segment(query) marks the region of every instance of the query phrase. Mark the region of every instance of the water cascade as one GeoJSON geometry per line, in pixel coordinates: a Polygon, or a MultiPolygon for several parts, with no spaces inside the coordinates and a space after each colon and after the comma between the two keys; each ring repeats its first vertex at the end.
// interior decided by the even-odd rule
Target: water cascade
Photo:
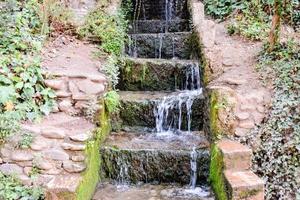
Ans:
{"type": "MultiPolygon", "coordinates": [[[[192,31],[189,23],[188,0],[133,0],[132,22],[128,32],[130,40],[125,50],[129,57],[120,71],[120,78],[118,87],[122,105],[118,114],[112,120],[114,130],[106,141],[105,146],[100,150],[102,167],[102,173],[107,179],[120,185],[128,185],[126,191],[122,190],[122,199],[149,199],[168,200],[179,199],[184,200],[211,199],[211,193],[207,185],[209,162],[209,144],[203,130],[203,107],[204,103],[201,73],[197,57],[190,57],[197,54],[191,52],[190,43],[192,31]]],[[[109,199],[116,200],[120,190],[115,189],[111,190],[114,186],[109,185],[103,188],[109,188],[109,199]]]]}

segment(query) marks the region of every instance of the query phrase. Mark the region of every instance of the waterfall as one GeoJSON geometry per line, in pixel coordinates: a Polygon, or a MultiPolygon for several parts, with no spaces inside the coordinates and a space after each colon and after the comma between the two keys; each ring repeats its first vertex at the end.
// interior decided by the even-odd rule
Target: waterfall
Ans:
{"type": "Polygon", "coordinates": [[[195,189],[196,188],[197,176],[197,162],[198,154],[195,147],[193,147],[193,149],[190,155],[191,157],[190,163],[191,165],[191,176],[190,185],[192,189],[195,189]]]}
{"type": "Polygon", "coordinates": [[[187,128],[189,133],[191,131],[192,111],[192,106],[195,99],[202,93],[202,89],[200,83],[200,78],[199,67],[196,63],[195,65],[190,66],[186,73],[185,90],[181,91],[177,94],[171,95],[164,97],[161,101],[157,101],[156,105],[154,109],[154,113],[156,122],[156,133],[162,133],[177,130],[181,131],[183,114],[182,109],[184,105],[186,109],[187,128]],[[179,115],[174,115],[170,116],[169,113],[174,110],[178,110],[179,115]]]}

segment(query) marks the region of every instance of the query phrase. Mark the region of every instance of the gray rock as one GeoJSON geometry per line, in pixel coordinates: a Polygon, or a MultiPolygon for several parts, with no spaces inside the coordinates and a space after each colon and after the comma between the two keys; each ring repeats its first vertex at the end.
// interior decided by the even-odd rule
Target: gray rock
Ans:
{"type": "Polygon", "coordinates": [[[70,139],[76,142],[84,142],[88,140],[91,136],[89,134],[81,133],[83,134],[79,134],[70,136],[70,139]]]}
{"type": "Polygon", "coordinates": [[[46,127],[41,131],[43,136],[47,138],[56,139],[63,139],[65,136],[66,135],[64,130],[62,129],[51,127],[46,127]]]}
{"type": "Polygon", "coordinates": [[[63,161],[65,160],[69,160],[69,155],[64,151],[62,150],[53,149],[44,151],[43,152],[44,157],[50,159],[63,161]]]}
{"type": "Polygon", "coordinates": [[[14,161],[29,161],[33,160],[33,156],[31,152],[30,151],[26,151],[19,150],[11,152],[11,159],[14,161]]]}
{"type": "Polygon", "coordinates": [[[61,145],[63,149],[67,150],[76,151],[81,151],[85,149],[86,145],[82,144],[66,143],[64,143],[61,145]]]}
{"type": "Polygon", "coordinates": [[[79,173],[85,170],[86,169],[86,165],[83,163],[75,163],[71,161],[67,161],[63,162],[63,167],[67,172],[72,173],[79,173]]]}
{"type": "Polygon", "coordinates": [[[0,171],[5,174],[7,175],[11,174],[15,174],[19,175],[23,173],[23,168],[15,164],[11,164],[8,163],[0,165],[0,171]]]}

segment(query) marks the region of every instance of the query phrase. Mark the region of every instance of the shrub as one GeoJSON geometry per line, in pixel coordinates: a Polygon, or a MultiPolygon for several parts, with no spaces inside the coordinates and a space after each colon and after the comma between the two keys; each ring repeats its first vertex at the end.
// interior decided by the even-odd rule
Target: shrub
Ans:
{"type": "Polygon", "coordinates": [[[11,200],[20,200],[18,199],[25,200],[40,200],[44,199],[44,197],[43,192],[41,188],[37,188],[24,186],[18,180],[12,176],[7,176],[0,172],[0,199],[11,200]]]}
{"type": "Polygon", "coordinates": [[[118,111],[119,110],[120,102],[120,97],[116,91],[113,90],[108,92],[104,95],[105,104],[106,108],[109,113],[113,113],[118,111]]]}

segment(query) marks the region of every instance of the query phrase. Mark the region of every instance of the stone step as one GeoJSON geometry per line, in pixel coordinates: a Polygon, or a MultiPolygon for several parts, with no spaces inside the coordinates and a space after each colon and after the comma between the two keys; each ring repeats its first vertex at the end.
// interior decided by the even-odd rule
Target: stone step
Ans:
{"type": "Polygon", "coordinates": [[[129,32],[130,34],[139,33],[156,33],[175,32],[183,32],[190,31],[191,29],[190,25],[189,20],[172,20],[168,21],[162,20],[134,20],[129,26],[129,32]]]}
{"type": "Polygon", "coordinates": [[[164,20],[169,19],[167,20],[182,19],[189,19],[188,5],[187,0],[179,0],[181,1],[173,0],[164,1],[158,0],[147,0],[139,1],[133,0],[132,3],[131,19],[148,20],[164,20]],[[165,8],[167,7],[168,9],[165,8]]]}
{"type": "MultiPolygon", "coordinates": [[[[204,97],[201,91],[197,90],[192,91],[182,92],[165,92],[143,91],[120,91],[119,93],[121,101],[121,105],[118,113],[116,113],[112,120],[113,129],[118,130],[124,126],[135,126],[146,127],[152,129],[156,128],[155,111],[158,103],[163,101],[163,100],[167,101],[172,98],[177,98],[176,103],[178,104],[180,98],[181,102],[181,130],[187,130],[188,126],[187,111],[187,102],[188,97],[195,96],[195,98],[191,107],[192,108],[191,119],[191,130],[202,130],[203,124],[203,109],[204,97]]],[[[169,109],[169,112],[167,122],[169,124],[164,123],[164,128],[172,127],[176,129],[179,127],[179,121],[180,111],[178,105],[169,109]]]]}
{"type": "Polygon", "coordinates": [[[189,184],[191,177],[191,154],[194,146],[197,153],[197,183],[206,183],[208,174],[209,160],[209,144],[205,137],[203,132],[196,132],[186,133],[188,132],[161,134],[147,133],[119,132],[117,133],[112,133],[101,150],[102,175],[110,179],[123,183],[136,183],[140,182],[151,183],[172,183],[189,184]]]}
{"type": "Polygon", "coordinates": [[[168,59],[173,58],[185,59],[189,59],[191,54],[190,44],[191,32],[179,32],[175,33],[167,33],[135,34],[129,34],[130,40],[129,44],[126,48],[126,53],[132,57],[147,58],[164,58],[168,59]]]}
{"type": "Polygon", "coordinates": [[[224,173],[228,188],[229,198],[229,199],[236,200],[244,200],[248,199],[255,200],[263,200],[264,198],[264,183],[259,177],[249,170],[243,171],[234,171],[226,170],[224,173]]]}
{"type": "Polygon", "coordinates": [[[114,184],[107,183],[103,183],[98,185],[98,187],[92,200],[215,200],[211,191],[208,187],[198,187],[194,189],[190,189],[189,187],[183,187],[179,185],[153,185],[149,184],[135,185],[123,185],[125,186],[114,184]]]}
{"type": "Polygon", "coordinates": [[[198,62],[190,60],[180,60],[174,59],[170,60],[162,59],[141,59],[127,58],[124,63],[125,63],[120,69],[120,77],[118,86],[118,89],[125,91],[165,91],[163,90],[172,91],[180,89],[182,90],[186,88],[191,89],[197,84],[197,75],[201,74],[199,70],[198,62]],[[186,85],[186,81],[191,82],[194,78],[193,86],[190,84],[186,85]]]}
{"type": "Polygon", "coordinates": [[[251,165],[251,159],[252,153],[251,149],[246,146],[239,143],[239,142],[227,139],[223,139],[219,141],[217,145],[221,152],[223,157],[224,167],[227,170],[246,170],[250,169],[251,165]]]}

